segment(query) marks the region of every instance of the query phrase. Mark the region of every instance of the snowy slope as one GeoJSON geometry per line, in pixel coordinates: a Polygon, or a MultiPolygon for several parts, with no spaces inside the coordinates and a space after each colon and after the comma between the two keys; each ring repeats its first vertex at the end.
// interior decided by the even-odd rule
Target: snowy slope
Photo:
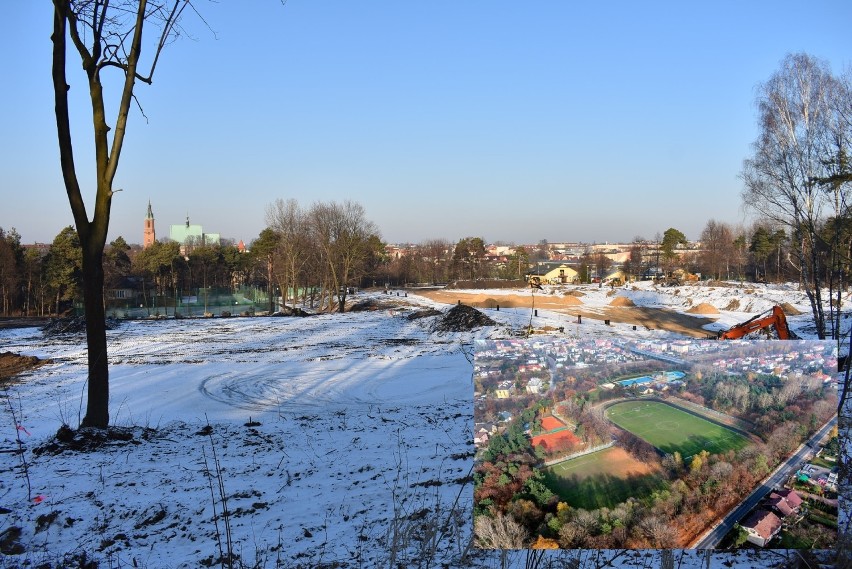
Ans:
{"type": "MultiPolygon", "coordinates": [[[[228,539],[217,471],[226,497],[232,549],[247,567],[292,567],[525,566],[528,553],[501,554],[469,549],[471,526],[472,411],[471,346],[473,339],[507,337],[527,324],[530,311],[488,311],[499,325],[466,333],[433,333],[436,317],[408,320],[412,307],[400,304],[374,311],[300,318],[251,318],[128,322],[109,333],[112,423],[126,428],[124,440],[109,440],[95,451],[55,453],[48,444],[62,423],[78,424],[86,378],[85,346],[82,337],[45,337],[38,329],[0,330],[0,349],[54,360],[27,375],[4,393],[0,442],[0,545],[23,547],[23,552],[0,557],[0,568],[48,562],[61,566],[66,555],[84,553],[110,567],[194,567],[215,564],[228,539]],[[25,446],[25,468],[15,451],[19,434],[25,446]],[[22,429],[15,430],[13,410],[22,429]]],[[[592,566],[649,566],[640,552],[561,552],[561,559],[573,556],[592,566]]],[[[732,556],[714,553],[709,561],[745,567],[780,566],[783,558],[741,552],[732,556]]],[[[707,567],[705,556],[679,551],[680,567],[707,567]]],[[[583,326],[583,334],[612,335],[621,331],[591,321],[583,326]]],[[[637,303],[670,302],[653,296],[654,290],[627,291],[637,303]]],[[[430,301],[411,295],[405,303],[439,307],[430,301]]],[[[644,337],[671,336],[665,332],[644,330],[632,333],[644,337]]],[[[543,311],[538,326],[561,318],[543,311]]]]}

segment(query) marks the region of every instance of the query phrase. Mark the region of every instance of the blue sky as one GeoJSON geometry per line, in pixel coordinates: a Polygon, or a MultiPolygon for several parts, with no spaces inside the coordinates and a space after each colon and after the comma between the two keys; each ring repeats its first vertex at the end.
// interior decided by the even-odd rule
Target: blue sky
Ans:
{"type": "MultiPolygon", "coordinates": [[[[190,13],[185,19],[186,35],[166,48],[151,86],[139,84],[136,92],[148,121],[134,108],[116,181],[110,235],[138,244],[149,198],[153,206],[159,237],[188,216],[207,231],[250,242],[264,228],[264,208],[276,198],[295,198],[306,207],[315,201],[358,200],[390,243],[482,236],[489,242],[625,241],[675,228],[696,239],[708,219],[744,223],[738,174],[756,136],[755,87],[776,71],[786,54],[803,51],[826,61],[838,75],[852,63],[852,2],[629,2],[385,1],[257,0],[209,2],[195,2],[212,31],[190,13]]],[[[0,185],[3,194],[0,228],[16,227],[25,242],[49,242],[72,219],[59,170],[50,74],[52,10],[49,1],[13,0],[0,23],[0,47],[5,55],[3,88],[0,92],[0,185]]],[[[80,75],[72,75],[76,159],[84,186],[92,187],[88,91],[80,75]]]]}

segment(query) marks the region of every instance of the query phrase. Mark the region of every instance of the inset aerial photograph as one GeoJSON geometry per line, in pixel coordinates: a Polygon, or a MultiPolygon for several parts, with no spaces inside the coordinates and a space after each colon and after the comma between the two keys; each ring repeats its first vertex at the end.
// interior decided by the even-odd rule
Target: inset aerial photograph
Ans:
{"type": "Polygon", "coordinates": [[[836,541],[838,464],[836,352],[831,342],[811,341],[626,340],[549,337],[545,339],[477,340],[474,366],[476,463],[474,479],[474,528],[479,548],[629,548],[782,548],[831,548],[836,541]]]}

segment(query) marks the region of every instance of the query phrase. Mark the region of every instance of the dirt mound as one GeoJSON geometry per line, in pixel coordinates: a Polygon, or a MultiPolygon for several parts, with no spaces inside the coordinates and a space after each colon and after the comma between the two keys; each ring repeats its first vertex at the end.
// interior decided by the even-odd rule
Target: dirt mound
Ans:
{"type": "Polygon", "coordinates": [[[707,303],[701,303],[687,310],[688,313],[695,314],[719,314],[719,311],[713,306],[707,303]]]}
{"type": "Polygon", "coordinates": [[[6,379],[24,371],[35,368],[51,360],[42,360],[34,356],[24,356],[10,352],[2,352],[0,355],[0,380],[6,379]]]}
{"type": "MultiPolygon", "coordinates": [[[[84,317],[80,316],[79,317],[54,319],[40,329],[46,335],[82,334],[86,332],[86,321],[84,317]]],[[[122,321],[111,318],[105,318],[106,330],[112,330],[118,327],[122,321]]]]}
{"type": "Polygon", "coordinates": [[[141,444],[141,440],[148,440],[156,433],[155,429],[139,427],[123,427],[111,426],[106,429],[84,428],[74,430],[66,425],[62,425],[53,439],[33,449],[33,453],[37,456],[45,454],[58,455],[67,452],[92,452],[107,446],[125,446],[129,444],[141,444]]]}
{"type": "Polygon", "coordinates": [[[0,317],[0,330],[5,329],[10,329],[32,327],[42,327],[50,322],[50,318],[42,317],[0,317]]]}
{"type": "Polygon", "coordinates": [[[413,321],[422,318],[442,315],[443,313],[436,309],[432,308],[425,308],[427,309],[418,310],[407,315],[407,319],[413,321]]]}
{"type": "Polygon", "coordinates": [[[564,305],[574,306],[583,305],[582,301],[576,296],[565,296],[562,300],[564,305]]]}
{"type": "Polygon", "coordinates": [[[712,279],[705,282],[705,286],[711,287],[728,288],[737,288],[741,286],[740,284],[733,282],[728,281],[712,280],[712,279]]]}
{"type": "Polygon", "coordinates": [[[313,315],[307,312],[300,308],[296,307],[282,306],[279,311],[272,313],[271,316],[276,317],[292,316],[293,317],[305,317],[313,315]]]}
{"type": "Polygon", "coordinates": [[[530,287],[526,281],[517,279],[513,280],[506,280],[484,279],[482,280],[458,280],[449,284],[444,288],[451,289],[515,289],[519,288],[524,289],[530,287]]]}
{"type": "Polygon", "coordinates": [[[618,296],[612,300],[609,304],[610,306],[631,307],[636,305],[631,299],[622,296],[618,296]]]}
{"type": "Polygon", "coordinates": [[[739,309],[740,308],[740,304],[739,299],[734,298],[736,299],[731,299],[729,303],[725,306],[723,310],[731,311],[735,311],[739,309]]]}
{"type": "Polygon", "coordinates": [[[564,293],[564,296],[575,297],[581,297],[586,296],[584,295],[586,294],[581,291],[577,290],[572,290],[564,293]]]}
{"type": "Polygon", "coordinates": [[[352,312],[356,312],[375,311],[393,308],[397,305],[390,304],[372,299],[367,299],[351,304],[347,311],[352,312]]]}
{"type": "Polygon", "coordinates": [[[785,302],[779,305],[787,316],[794,316],[803,314],[803,312],[799,310],[794,306],[789,303],[785,302]]]}
{"type": "Polygon", "coordinates": [[[481,312],[472,307],[461,304],[457,304],[446,313],[436,326],[436,330],[442,332],[454,332],[469,331],[484,326],[492,326],[496,323],[490,318],[481,312]]]}

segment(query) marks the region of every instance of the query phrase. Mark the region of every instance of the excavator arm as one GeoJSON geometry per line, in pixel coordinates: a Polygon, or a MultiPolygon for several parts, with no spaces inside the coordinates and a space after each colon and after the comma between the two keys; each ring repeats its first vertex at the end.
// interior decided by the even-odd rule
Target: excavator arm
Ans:
{"type": "Polygon", "coordinates": [[[781,307],[776,305],[767,313],[760,314],[740,324],[734,326],[719,335],[719,339],[728,340],[741,338],[752,332],[765,329],[770,327],[774,327],[779,339],[786,340],[795,338],[795,336],[790,330],[788,326],[786,316],[781,307]]]}

